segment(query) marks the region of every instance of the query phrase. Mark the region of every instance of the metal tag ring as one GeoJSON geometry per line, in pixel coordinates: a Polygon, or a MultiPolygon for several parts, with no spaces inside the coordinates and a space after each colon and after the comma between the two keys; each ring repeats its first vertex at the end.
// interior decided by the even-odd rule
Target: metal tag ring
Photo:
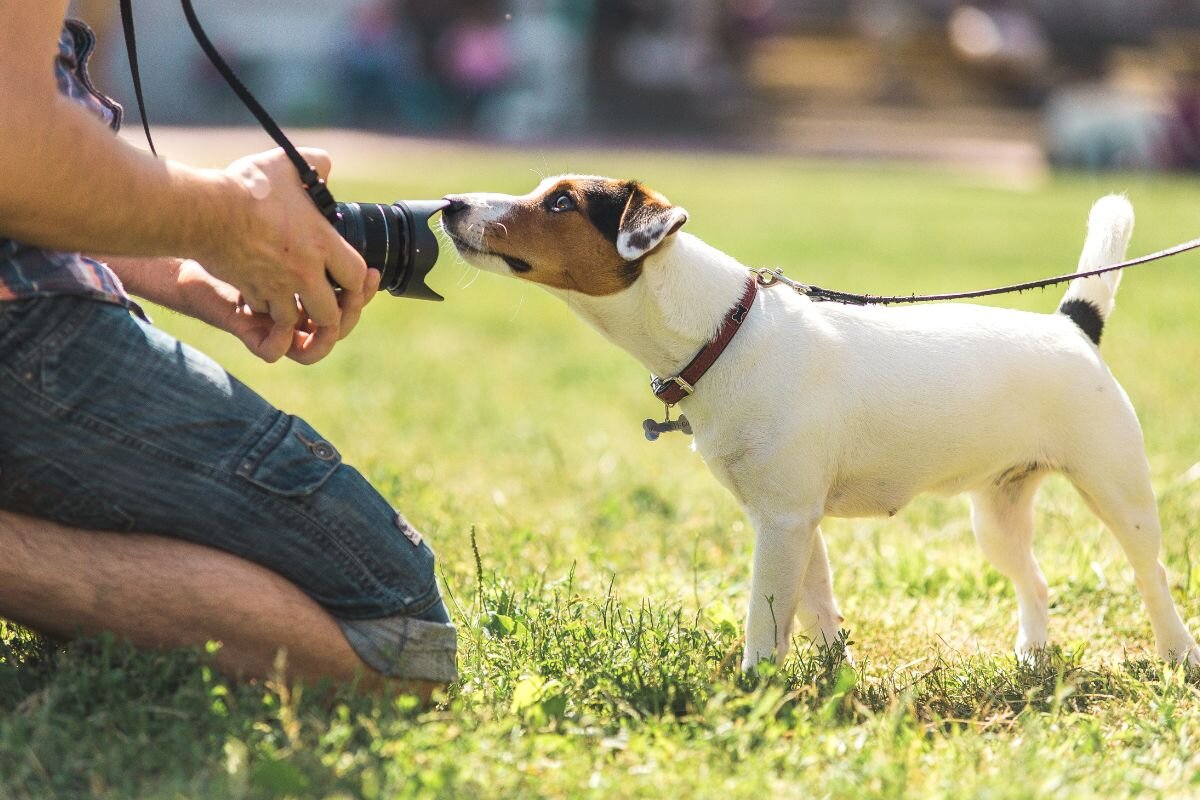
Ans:
{"type": "Polygon", "coordinates": [[[778,276],[771,270],[767,268],[760,268],[755,270],[757,283],[764,288],[772,285],[778,280],[778,276]]]}

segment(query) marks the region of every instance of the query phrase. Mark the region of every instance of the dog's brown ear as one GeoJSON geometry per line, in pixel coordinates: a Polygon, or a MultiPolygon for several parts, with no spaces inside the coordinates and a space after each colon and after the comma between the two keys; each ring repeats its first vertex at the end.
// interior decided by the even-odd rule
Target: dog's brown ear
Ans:
{"type": "Polygon", "coordinates": [[[665,239],[676,232],[689,219],[685,209],[671,204],[666,198],[639,184],[635,184],[620,220],[616,242],[618,254],[627,261],[635,261],[644,257],[662,244],[665,239]]]}

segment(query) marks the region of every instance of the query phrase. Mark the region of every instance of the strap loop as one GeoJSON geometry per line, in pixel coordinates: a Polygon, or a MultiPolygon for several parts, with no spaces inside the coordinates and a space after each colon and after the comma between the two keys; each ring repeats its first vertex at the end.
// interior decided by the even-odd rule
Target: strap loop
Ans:
{"type": "Polygon", "coordinates": [[[127,53],[133,85],[143,128],[151,151],[157,158],[157,152],[151,136],[143,95],[136,52],[136,44],[133,15],[131,4],[132,0],[120,0],[120,9],[127,53]]]}

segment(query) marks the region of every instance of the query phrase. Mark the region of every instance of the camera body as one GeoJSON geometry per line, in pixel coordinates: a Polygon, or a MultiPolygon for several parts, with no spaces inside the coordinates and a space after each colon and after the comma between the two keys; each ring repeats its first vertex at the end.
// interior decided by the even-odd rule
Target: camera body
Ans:
{"type": "Polygon", "coordinates": [[[390,204],[358,203],[336,203],[337,214],[333,221],[335,229],[350,245],[362,255],[368,267],[379,270],[382,275],[381,288],[396,296],[440,301],[444,299],[426,285],[425,280],[438,259],[438,245],[436,237],[429,227],[429,219],[451,204],[445,200],[426,200],[408,201],[400,200],[390,204]]]}

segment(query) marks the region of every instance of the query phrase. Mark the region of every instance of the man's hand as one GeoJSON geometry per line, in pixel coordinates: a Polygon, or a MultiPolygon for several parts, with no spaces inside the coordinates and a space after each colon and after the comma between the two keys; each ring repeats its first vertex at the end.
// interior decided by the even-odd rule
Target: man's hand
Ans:
{"type": "MultiPolygon", "coordinates": [[[[244,306],[254,313],[240,324],[253,321],[255,335],[262,333],[261,342],[250,348],[269,362],[285,355],[320,358],[353,327],[366,300],[368,270],[361,256],[337,234],[300,185],[296,171],[281,149],[241,158],[225,169],[225,175],[243,189],[245,202],[231,229],[211,244],[211,253],[204,255],[205,269],[215,277],[239,290],[244,306]],[[343,290],[337,294],[328,281],[332,278],[343,290]],[[305,337],[303,348],[297,351],[300,336],[305,337]]],[[[304,148],[300,151],[324,179],[328,174],[331,160],[324,151],[304,148]]]]}
{"type": "MultiPolygon", "coordinates": [[[[178,256],[200,260],[215,276],[239,289],[253,310],[270,315],[275,322],[265,347],[267,353],[286,353],[302,313],[312,321],[316,338],[335,342],[342,330],[341,309],[325,273],[347,291],[340,304],[354,303],[365,287],[366,268],[361,257],[339,237],[303,190],[294,167],[280,150],[242,158],[225,170],[198,169],[167,159],[156,159],[112,135],[112,131],[85,108],[59,93],[49,56],[55,52],[67,0],[50,0],[36,3],[0,0],[0,95],[6,107],[0,119],[0,236],[47,248],[131,257],[178,256]]],[[[321,151],[307,150],[303,155],[323,177],[329,172],[329,157],[321,151]]]]}
{"type": "Polygon", "coordinates": [[[337,338],[345,337],[359,320],[362,310],[378,291],[382,275],[376,270],[368,270],[366,287],[360,293],[339,293],[340,320],[334,336],[318,336],[315,324],[297,303],[297,320],[281,348],[276,341],[277,323],[269,315],[252,311],[236,288],[216,278],[196,261],[176,259],[113,257],[95,256],[107,263],[121,279],[127,290],[138,296],[196,318],[236,336],[257,356],[271,363],[285,356],[303,364],[312,364],[329,354],[337,338]]]}
{"type": "Polygon", "coordinates": [[[178,268],[179,297],[182,301],[177,309],[234,335],[254,354],[265,361],[274,362],[284,355],[300,364],[312,364],[329,354],[337,338],[344,338],[357,322],[363,308],[378,292],[381,276],[378,270],[368,270],[366,286],[358,293],[341,292],[340,327],[332,330],[333,335],[319,335],[322,330],[306,313],[300,303],[295,303],[297,321],[289,331],[286,346],[281,349],[278,340],[278,322],[270,315],[252,310],[236,288],[216,278],[195,261],[183,261],[178,268]]]}
{"type": "MultiPolygon", "coordinates": [[[[55,50],[67,0],[27,2],[0,0],[0,95],[6,107],[0,119],[0,236],[47,248],[143,259],[175,256],[198,259],[218,279],[238,290],[250,309],[273,320],[257,349],[269,361],[294,351],[298,329],[305,336],[304,358],[321,357],[352,326],[366,298],[367,270],[362,258],[340,237],[307,196],[291,163],[280,149],[240,159],[225,170],[198,169],[167,159],[156,159],[119,138],[84,107],[59,94],[49,59],[55,50]],[[329,283],[329,276],[344,290],[337,296],[329,283]]],[[[301,151],[323,178],[331,164],[324,151],[301,151]]],[[[129,283],[132,291],[156,299],[129,283]]]]}

